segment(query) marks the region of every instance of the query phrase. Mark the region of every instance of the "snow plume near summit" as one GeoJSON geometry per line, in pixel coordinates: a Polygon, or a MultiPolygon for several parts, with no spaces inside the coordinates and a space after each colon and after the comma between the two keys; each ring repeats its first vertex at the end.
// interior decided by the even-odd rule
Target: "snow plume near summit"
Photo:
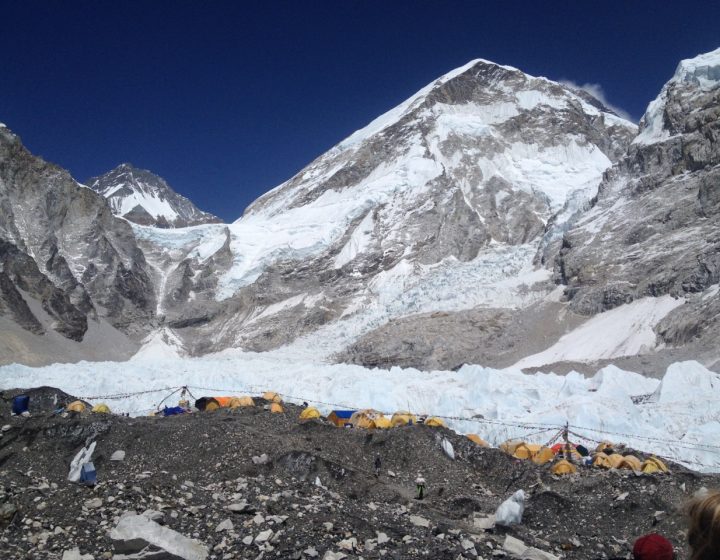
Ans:
{"type": "Polygon", "coordinates": [[[628,112],[617,105],[610,102],[602,85],[598,83],[586,83],[578,84],[577,82],[567,79],[560,79],[559,83],[572,89],[586,92],[601,103],[608,109],[620,117],[630,122],[636,122],[637,120],[628,112]]]}

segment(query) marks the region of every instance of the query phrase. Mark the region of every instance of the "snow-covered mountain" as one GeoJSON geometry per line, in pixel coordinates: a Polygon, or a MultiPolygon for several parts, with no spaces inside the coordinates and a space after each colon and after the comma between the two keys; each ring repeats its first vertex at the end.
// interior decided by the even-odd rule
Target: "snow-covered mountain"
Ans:
{"type": "MultiPolygon", "coordinates": [[[[492,330],[467,332],[464,313],[492,314],[487,323],[543,300],[554,290],[551,272],[537,252],[560,237],[569,220],[595,195],[603,173],[622,155],[637,131],[635,125],[624,121],[585,93],[484,60],[476,60],[445,75],[334,147],[289,180],[256,201],[239,221],[225,227],[211,226],[176,232],[136,227],[136,233],[163,289],[158,298],[167,326],[190,352],[198,353],[238,346],[254,350],[266,350],[296,343],[296,348],[327,357],[344,352],[359,339],[397,319],[410,316],[415,324],[444,317],[446,332],[468,346],[481,347],[492,330]]],[[[424,348],[400,334],[389,339],[401,347],[382,352],[388,362],[425,364],[480,358],[455,352],[440,357],[438,345],[424,348]]],[[[375,359],[356,352],[341,358],[373,363],[375,359]]]]}
{"type": "Polygon", "coordinates": [[[89,179],[86,184],[107,199],[114,214],[125,218],[134,223],[164,228],[173,227],[183,227],[208,223],[218,223],[222,221],[215,216],[199,209],[190,200],[174,191],[165,180],[147,170],[139,169],[128,163],[124,163],[101,176],[89,179]]]}
{"type": "Polygon", "coordinates": [[[625,155],[604,179],[592,208],[566,233],[557,263],[556,281],[566,284],[570,308],[585,314],[592,314],[626,305],[641,298],[673,298],[680,304],[658,322],[655,331],[669,362],[682,347],[709,364],[720,364],[720,324],[720,300],[717,296],[720,279],[720,49],[680,62],[674,75],[651,104],[640,123],[640,131],[625,155]]]}

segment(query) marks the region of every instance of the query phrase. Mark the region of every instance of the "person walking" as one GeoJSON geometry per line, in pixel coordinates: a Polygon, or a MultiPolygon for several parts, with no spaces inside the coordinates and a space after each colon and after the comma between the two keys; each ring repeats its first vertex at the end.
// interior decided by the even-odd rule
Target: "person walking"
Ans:
{"type": "Polygon", "coordinates": [[[381,467],[381,460],[379,455],[377,455],[375,459],[374,464],[375,477],[379,479],[381,467]]]}
{"type": "Polygon", "coordinates": [[[416,480],[416,499],[423,500],[424,498],[426,487],[426,482],[424,478],[419,474],[416,480]]]}

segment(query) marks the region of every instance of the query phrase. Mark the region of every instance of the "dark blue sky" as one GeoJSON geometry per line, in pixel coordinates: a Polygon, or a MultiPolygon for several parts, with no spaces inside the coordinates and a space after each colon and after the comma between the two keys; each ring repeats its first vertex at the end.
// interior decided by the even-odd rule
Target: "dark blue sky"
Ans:
{"type": "Polygon", "coordinates": [[[0,120],[20,135],[31,151],[70,170],[79,181],[104,172],[125,161],[155,171],[202,208],[234,221],[254,198],[286,179],[337,142],[444,73],[477,57],[515,66],[531,74],[601,85],[609,101],[638,119],[672,73],[679,60],[720,47],[720,2],[698,1],[525,2],[389,0],[275,1],[69,1],[0,0],[0,120]]]}

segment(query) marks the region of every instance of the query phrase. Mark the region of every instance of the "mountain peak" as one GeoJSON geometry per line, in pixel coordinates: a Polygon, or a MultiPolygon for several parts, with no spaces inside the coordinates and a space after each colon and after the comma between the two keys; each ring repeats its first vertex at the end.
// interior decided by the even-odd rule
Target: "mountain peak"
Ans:
{"type": "Polygon", "coordinates": [[[164,179],[148,170],[137,168],[132,163],[124,162],[105,174],[88,180],[88,186],[105,197],[114,213],[138,224],[160,227],[182,227],[207,223],[215,223],[222,222],[219,218],[196,207],[190,200],[174,191],[164,179]]]}
{"type": "MultiPolygon", "coordinates": [[[[657,98],[650,102],[640,124],[641,133],[635,138],[633,143],[639,145],[647,145],[665,141],[677,136],[683,132],[682,128],[670,118],[667,111],[668,103],[675,104],[680,107],[684,105],[692,105],[696,111],[702,111],[705,103],[698,101],[720,86],[720,48],[709,52],[701,54],[689,59],[684,59],[679,63],[673,76],[664,86],[657,98]]],[[[685,120],[687,111],[677,111],[679,120],[685,120]]]]}

